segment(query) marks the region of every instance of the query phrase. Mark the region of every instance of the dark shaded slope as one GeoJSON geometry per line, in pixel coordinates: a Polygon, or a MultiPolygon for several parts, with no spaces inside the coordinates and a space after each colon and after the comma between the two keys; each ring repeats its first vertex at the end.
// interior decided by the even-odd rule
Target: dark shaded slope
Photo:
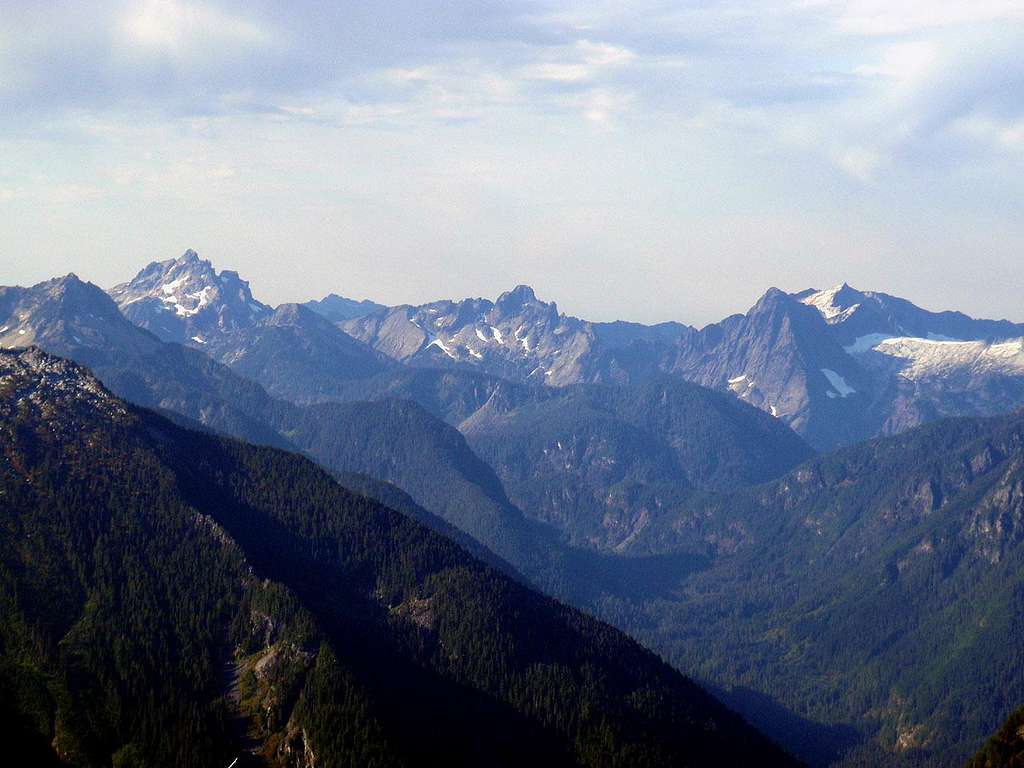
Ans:
{"type": "Polygon", "coordinates": [[[509,501],[495,472],[472,452],[463,436],[454,428],[427,413],[417,403],[401,400],[381,400],[367,403],[326,403],[289,412],[283,433],[322,465],[335,472],[364,474],[391,483],[406,491],[414,502],[476,540],[551,593],[568,596],[577,592],[574,577],[566,573],[565,556],[553,529],[528,519],[509,501]]]}
{"type": "Polygon", "coordinates": [[[238,754],[220,664],[226,646],[238,664],[239,705],[267,758],[285,765],[315,753],[318,765],[467,764],[697,765],[782,763],[784,757],[702,691],[617,631],[523,588],[406,517],[344,489],[302,457],[181,429],[157,415],[124,405],[78,367],[34,350],[0,353],[0,492],[3,496],[0,545],[0,662],[17,689],[30,692],[17,704],[75,765],[144,761],[154,765],[198,765],[238,754]]]}

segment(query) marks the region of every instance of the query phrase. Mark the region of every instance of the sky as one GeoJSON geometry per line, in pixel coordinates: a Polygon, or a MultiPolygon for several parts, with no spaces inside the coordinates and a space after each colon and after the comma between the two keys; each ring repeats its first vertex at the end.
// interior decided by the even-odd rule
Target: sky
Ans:
{"type": "Polygon", "coordinates": [[[770,285],[792,291],[841,283],[902,295],[925,307],[1024,321],[1024,3],[1019,0],[849,0],[501,2],[310,2],[145,0],[138,2],[0,0],[0,284],[28,284],[71,271],[106,288],[129,278],[144,265],[193,248],[219,268],[237,269],[265,303],[304,300],[331,292],[393,304],[497,294],[523,282],[567,312],[593,320],[680,321],[701,325],[747,309],[770,285]]]}

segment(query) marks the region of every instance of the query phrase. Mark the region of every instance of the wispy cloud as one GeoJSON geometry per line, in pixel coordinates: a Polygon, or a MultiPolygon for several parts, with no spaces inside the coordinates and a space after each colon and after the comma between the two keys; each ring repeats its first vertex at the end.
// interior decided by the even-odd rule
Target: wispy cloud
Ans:
{"type": "Polygon", "coordinates": [[[571,45],[545,49],[541,53],[541,61],[527,66],[520,71],[520,75],[526,79],[545,80],[567,83],[580,83],[593,80],[609,69],[629,63],[636,59],[636,53],[624,47],[587,40],[580,40],[571,45]]]}
{"type": "Polygon", "coordinates": [[[259,46],[269,43],[272,39],[269,31],[251,19],[226,13],[214,7],[193,2],[182,2],[178,0],[146,0],[136,6],[129,6],[118,19],[117,30],[122,41],[129,46],[137,46],[181,56],[206,51],[208,55],[218,52],[208,48],[226,43],[259,46]]]}
{"type": "MultiPolygon", "coordinates": [[[[627,248],[648,249],[658,270],[697,250],[763,243],[765,232],[779,231],[794,242],[822,244],[827,232],[849,232],[848,215],[864,223],[863,248],[880,253],[910,233],[892,234],[895,209],[903,227],[920,226],[931,237],[972,232],[993,253],[1011,241],[1024,190],[1017,168],[1024,143],[1024,9],[1018,0],[723,0],[681,3],[652,0],[478,2],[474,0],[316,3],[266,0],[112,0],[100,2],[8,0],[0,27],[0,194],[9,241],[80,242],[44,215],[57,206],[68,227],[120,220],[108,237],[135,227],[169,231],[204,223],[216,238],[215,217],[229,218],[236,240],[264,228],[263,208],[292,210],[294,217],[274,217],[283,243],[313,237],[354,257],[392,247],[396,254],[459,252],[480,260],[480,276],[501,274],[510,255],[539,263],[567,238],[564,227],[611,263],[627,248]],[[128,222],[124,213],[140,198],[148,205],[128,222]],[[760,222],[756,231],[734,223],[743,217],[760,222]],[[953,221],[974,217],[954,232],[953,221]]],[[[380,263],[366,255],[366,275],[380,263]]]]}

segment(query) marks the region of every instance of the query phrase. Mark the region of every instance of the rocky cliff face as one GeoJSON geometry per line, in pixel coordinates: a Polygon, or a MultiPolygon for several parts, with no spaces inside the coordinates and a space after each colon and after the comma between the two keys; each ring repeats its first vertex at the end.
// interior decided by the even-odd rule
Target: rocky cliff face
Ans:
{"type": "Polygon", "coordinates": [[[304,305],[286,304],[274,309],[254,299],[247,282],[231,271],[216,272],[209,261],[200,259],[191,249],[178,259],[149,264],[133,280],[110,289],[110,294],[127,318],[165,340],[193,347],[263,385],[272,394],[302,403],[334,398],[342,382],[376,374],[387,368],[388,360],[335,327],[329,320],[304,305]]]}
{"type": "Polygon", "coordinates": [[[412,365],[474,369],[519,382],[559,386],[581,383],[637,383],[670,372],[696,383],[729,392],[788,424],[817,448],[828,449],[904,429],[946,415],[990,415],[1024,404],[1024,326],[1004,321],[976,320],[955,312],[932,313],[888,294],[859,291],[846,285],[791,294],[772,288],[748,312],[698,330],[676,323],[651,326],[627,323],[594,323],[558,313],[555,304],[538,300],[531,289],[522,285],[493,301],[479,299],[390,308],[340,323],[340,327],[390,357],[412,365]]]}
{"type": "Polygon", "coordinates": [[[272,312],[271,308],[253,299],[249,284],[232,271],[216,272],[209,261],[200,259],[197,253],[190,249],[179,258],[149,264],[130,281],[116,286],[109,292],[121,310],[133,323],[149,330],[162,339],[179,343],[206,344],[207,337],[251,328],[272,312]]]}
{"type": "Polygon", "coordinates": [[[530,287],[521,284],[492,302],[485,299],[436,302],[421,306],[398,306],[339,324],[342,329],[392,358],[414,365],[474,368],[515,381],[557,386],[581,382],[627,383],[655,372],[666,342],[687,331],[686,326],[671,324],[652,328],[630,323],[598,324],[559,313],[555,303],[540,301],[530,287]]]}

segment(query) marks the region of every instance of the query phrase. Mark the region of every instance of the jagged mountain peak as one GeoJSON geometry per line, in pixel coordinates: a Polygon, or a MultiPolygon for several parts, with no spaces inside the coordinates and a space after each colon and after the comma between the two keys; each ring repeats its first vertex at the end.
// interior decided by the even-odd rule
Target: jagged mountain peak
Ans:
{"type": "Polygon", "coordinates": [[[114,287],[111,292],[118,295],[143,290],[158,290],[165,296],[178,294],[182,286],[176,282],[189,283],[191,287],[207,287],[222,291],[236,289],[241,291],[245,300],[261,306],[265,306],[253,299],[248,281],[241,279],[238,272],[233,270],[217,271],[210,260],[201,258],[195,250],[188,249],[179,258],[149,263],[130,281],[114,287]]]}
{"type": "Polygon", "coordinates": [[[529,303],[534,303],[538,302],[534,289],[526,284],[519,284],[511,290],[503,293],[498,297],[496,304],[500,306],[513,305],[519,306],[529,303]]]}
{"type": "Polygon", "coordinates": [[[302,401],[328,399],[337,395],[342,382],[379,373],[388,363],[384,358],[344,333],[329,320],[303,304],[285,303],[275,309],[254,299],[248,283],[235,270],[216,271],[213,266],[190,250],[178,259],[147,265],[134,279],[111,290],[124,315],[136,325],[151,331],[160,339],[190,346],[263,385],[272,394],[302,401]]]}
{"type": "Polygon", "coordinates": [[[101,288],[90,282],[84,281],[73,272],[61,277],[54,278],[34,286],[45,291],[52,296],[60,296],[68,298],[79,298],[96,301],[105,306],[109,306],[109,299],[101,288]]]}
{"type": "Polygon", "coordinates": [[[538,299],[533,288],[523,283],[510,290],[501,294],[493,304],[494,311],[503,315],[517,315],[526,312],[539,313],[555,322],[559,316],[558,308],[554,301],[549,302],[538,299]]]}
{"type": "Polygon", "coordinates": [[[114,287],[109,291],[123,313],[134,323],[152,331],[165,340],[186,343],[207,335],[252,326],[255,322],[271,313],[271,308],[254,299],[248,282],[232,270],[217,271],[209,260],[200,258],[196,251],[188,249],[180,258],[147,264],[132,280],[114,287]]]}

